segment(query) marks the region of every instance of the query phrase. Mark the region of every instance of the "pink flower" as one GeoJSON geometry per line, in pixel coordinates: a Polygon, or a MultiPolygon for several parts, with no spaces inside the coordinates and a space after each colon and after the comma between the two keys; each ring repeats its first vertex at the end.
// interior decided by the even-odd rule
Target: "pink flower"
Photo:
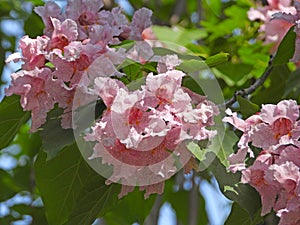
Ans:
{"type": "MultiPolygon", "coordinates": [[[[281,146],[291,144],[299,145],[298,139],[300,136],[300,130],[299,122],[297,121],[299,114],[299,108],[295,100],[284,100],[275,105],[268,104],[262,106],[262,110],[258,115],[254,115],[245,120],[238,118],[236,113],[233,113],[229,110],[226,111],[229,116],[224,118],[223,121],[230,123],[238,129],[244,132],[238,143],[239,150],[237,154],[232,154],[229,158],[232,165],[236,164],[237,166],[241,167],[247,152],[250,154],[250,157],[254,157],[253,153],[249,146],[249,143],[256,147],[275,150],[281,146]]],[[[231,166],[232,171],[235,170],[234,166],[231,166]]]]}
{"type": "Polygon", "coordinates": [[[164,73],[170,70],[174,70],[176,66],[180,65],[181,61],[182,60],[179,60],[177,55],[168,55],[161,58],[158,63],[157,69],[159,73],[164,73]]]}
{"type": "Polygon", "coordinates": [[[40,69],[36,68],[35,70],[30,71],[26,71],[22,70],[16,73],[12,74],[12,82],[10,87],[6,91],[6,95],[16,94],[21,96],[21,105],[25,111],[31,111],[31,116],[32,120],[31,131],[33,132],[37,130],[40,126],[46,122],[47,112],[51,110],[54,106],[55,101],[51,95],[47,92],[46,87],[48,85],[53,85],[51,78],[51,70],[47,68],[40,69]]]}
{"type": "Polygon", "coordinates": [[[152,11],[148,9],[144,8],[141,8],[134,13],[131,24],[130,25],[130,34],[129,39],[133,40],[137,40],[139,41],[143,40],[142,37],[142,32],[147,28],[151,26],[151,21],[152,11]]]}
{"type": "Polygon", "coordinates": [[[86,136],[86,140],[92,141],[96,141],[92,158],[102,157],[102,162],[114,165],[114,171],[112,175],[109,179],[113,182],[121,180],[124,187],[120,193],[120,197],[132,190],[132,185],[139,183],[146,192],[145,197],[152,193],[161,193],[163,188],[163,180],[169,178],[176,170],[174,159],[171,154],[177,150],[179,155],[190,158],[189,153],[184,144],[183,140],[198,140],[211,139],[217,132],[206,130],[206,126],[213,125],[212,117],[218,113],[215,105],[204,98],[198,97],[197,93],[188,92],[181,87],[182,78],[185,74],[180,71],[175,70],[171,70],[154,76],[151,72],[146,78],[146,83],[138,90],[130,91],[120,82],[107,77],[95,78],[95,91],[103,100],[107,107],[107,109],[92,128],[92,132],[86,136]],[[196,106],[192,106],[192,102],[196,104],[196,106]]]}
{"type": "Polygon", "coordinates": [[[280,43],[287,32],[293,24],[289,22],[281,20],[272,20],[272,16],[276,13],[288,13],[295,14],[296,12],[295,8],[291,6],[291,0],[268,0],[268,5],[264,6],[265,7],[260,6],[256,9],[252,8],[248,11],[248,18],[253,21],[256,20],[260,20],[264,22],[260,27],[260,31],[265,33],[265,44],[274,43],[273,48],[272,46],[271,52],[274,53],[277,49],[280,43]]]}
{"type": "Polygon", "coordinates": [[[56,48],[61,50],[71,42],[76,40],[78,35],[77,26],[77,25],[74,20],[68,19],[67,19],[62,22],[55,18],[51,18],[51,19],[54,29],[51,37],[50,46],[51,50],[56,48]]]}
{"type": "Polygon", "coordinates": [[[37,37],[37,39],[32,39],[27,36],[25,36],[20,39],[19,43],[19,47],[21,50],[21,54],[19,53],[15,53],[9,56],[6,61],[7,63],[13,61],[23,61],[22,69],[27,70],[32,70],[36,67],[40,68],[43,67],[46,61],[45,56],[46,53],[47,55],[47,47],[49,42],[49,38],[47,36],[37,37]]]}
{"type": "Polygon", "coordinates": [[[229,158],[230,165],[229,168],[232,172],[242,171],[242,183],[247,183],[254,187],[259,193],[261,197],[262,207],[261,216],[265,215],[273,209],[280,218],[279,224],[286,225],[298,224],[300,220],[299,214],[300,198],[300,164],[299,125],[298,116],[299,118],[299,108],[295,100],[283,100],[276,105],[268,104],[262,106],[261,112],[252,116],[245,120],[238,118],[237,114],[227,110],[229,117],[225,117],[222,121],[228,122],[243,132],[243,134],[238,144],[240,148],[236,154],[232,154],[229,158]],[[247,167],[244,161],[248,152],[251,152],[250,156],[255,157],[249,146],[249,143],[256,147],[263,149],[259,154],[252,165],[247,167]]]}
{"type": "Polygon", "coordinates": [[[257,158],[253,164],[253,165],[246,169],[242,171],[242,180],[241,178],[242,183],[248,183],[256,189],[259,193],[261,197],[262,204],[262,208],[261,215],[265,215],[270,212],[275,203],[277,194],[278,193],[277,186],[272,185],[275,182],[266,179],[266,172],[272,164],[273,162],[273,155],[268,152],[262,152],[257,158]]]}

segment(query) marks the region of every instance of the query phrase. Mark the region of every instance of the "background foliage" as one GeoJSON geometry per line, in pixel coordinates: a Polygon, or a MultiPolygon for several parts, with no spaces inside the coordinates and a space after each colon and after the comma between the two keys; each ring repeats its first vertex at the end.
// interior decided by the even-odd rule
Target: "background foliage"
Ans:
{"type": "MultiPolygon", "coordinates": [[[[241,224],[245,225],[268,224],[276,224],[277,218],[272,215],[260,218],[260,198],[254,189],[247,185],[239,184],[241,174],[230,174],[225,169],[227,156],[234,151],[234,146],[238,139],[235,133],[231,131],[226,132],[224,141],[221,145],[222,151],[208,169],[185,176],[180,172],[167,182],[164,194],[160,196],[153,195],[148,200],[143,200],[143,194],[137,190],[120,200],[116,197],[121,185],[115,184],[108,186],[104,184],[105,179],[93,171],[82,158],[71,134],[65,133],[62,137],[62,131],[52,129],[55,125],[48,123],[40,133],[28,133],[29,112],[23,112],[19,105],[19,98],[14,96],[4,98],[0,105],[0,164],[0,201],[7,211],[1,214],[0,224],[10,224],[11,222],[23,220],[31,224],[69,225],[74,224],[91,224],[98,218],[102,218],[94,224],[123,225],[136,223],[143,224],[156,224],[159,216],[159,210],[166,201],[175,211],[178,225],[204,225],[210,223],[205,208],[205,201],[199,189],[203,181],[211,182],[214,176],[218,182],[220,189],[228,199],[234,201],[230,215],[224,224],[229,225],[241,224]],[[49,160],[45,152],[55,153],[49,160]]],[[[299,100],[299,72],[294,65],[288,62],[292,52],[288,53],[286,49],[293,51],[295,35],[291,30],[283,41],[271,65],[269,65],[269,52],[270,46],[263,45],[262,40],[256,39],[259,22],[250,22],[247,17],[247,12],[254,2],[247,0],[226,1],[212,0],[187,1],[183,0],[158,0],[154,1],[130,0],[129,3],[132,9],[147,7],[153,10],[154,32],[158,39],[184,46],[198,56],[206,58],[217,78],[225,99],[230,99],[236,91],[248,87],[263,74],[268,66],[273,68],[265,83],[249,96],[239,96],[233,108],[245,118],[257,111],[263,103],[277,103],[280,99],[291,98],[299,100]]],[[[42,34],[42,20],[32,12],[32,7],[44,3],[39,0],[0,0],[0,36],[1,40],[0,51],[0,71],[2,75],[0,82],[3,98],[3,89],[7,84],[7,79],[4,75],[12,71],[4,66],[4,61],[8,54],[15,51],[18,38],[25,33],[32,37],[42,34]],[[14,33],[7,32],[8,27],[16,23],[21,30],[14,33]]],[[[202,161],[209,158],[209,152],[196,155],[202,161]]],[[[105,8],[111,8],[117,4],[113,1],[105,1],[105,8]]],[[[128,16],[130,17],[131,8],[127,6],[128,16]]],[[[192,85],[188,80],[186,86],[192,85]]]]}

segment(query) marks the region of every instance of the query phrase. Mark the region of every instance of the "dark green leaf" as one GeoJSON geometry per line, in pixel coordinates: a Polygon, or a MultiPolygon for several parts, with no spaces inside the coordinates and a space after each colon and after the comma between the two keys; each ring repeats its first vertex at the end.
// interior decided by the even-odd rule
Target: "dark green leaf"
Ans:
{"type": "Polygon", "coordinates": [[[225,80],[228,84],[229,85],[236,85],[234,84],[240,85],[240,83],[244,83],[248,78],[248,76],[247,76],[251,71],[253,67],[251,65],[243,63],[238,64],[230,63],[225,63],[227,64],[220,65],[217,69],[221,72],[222,76],[221,78],[225,80]]]}
{"type": "Polygon", "coordinates": [[[30,15],[24,23],[24,30],[27,35],[32,38],[36,38],[37,36],[41,36],[43,33],[44,24],[43,23],[41,17],[40,17],[36,14],[35,13],[31,13],[30,15]]]}
{"type": "Polygon", "coordinates": [[[271,104],[276,104],[282,99],[285,92],[287,77],[289,76],[290,72],[287,66],[288,65],[280,65],[274,67],[270,75],[269,74],[270,81],[269,85],[263,84],[268,87],[258,89],[258,90],[255,95],[251,100],[254,103],[258,105],[270,103],[271,104]]]}
{"type": "Polygon", "coordinates": [[[33,218],[32,219],[31,225],[46,225],[48,224],[45,216],[45,212],[43,207],[37,207],[30,205],[23,204],[21,203],[22,204],[18,204],[11,206],[13,207],[9,208],[16,212],[20,213],[20,215],[29,215],[33,218]]]}
{"type": "Polygon", "coordinates": [[[0,185],[1,189],[0,194],[0,202],[3,201],[4,201],[12,197],[19,191],[20,191],[20,188],[14,183],[13,178],[9,173],[4,170],[0,169],[0,185]]]}
{"type": "Polygon", "coordinates": [[[135,222],[142,224],[150,212],[153,204],[156,197],[155,195],[151,195],[148,199],[144,199],[143,192],[139,191],[137,187],[133,192],[129,193],[127,196],[123,197],[115,207],[109,212],[104,216],[105,222],[110,225],[120,225],[118,224],[127,225],[131,225],[135,222]]]}
{"type": "Polygon", "coordinates": [[[47,160],[54,158],[61,150],[63,147],[72,143],[76,140],[74,140],[73,130],[71,129],[64,129],[61,127],[61,123],[60,116],[62,115],[63,111],[62,109],[56,108],[47,114],[47,121],[43,126],[39,133],[42,138],[42,148],[47,154],[47,160]]]}
{"type": "MultiPolygon", "coordinates": [[[[93,174],[93,176],[90,176],[86,185],[82,189],[78,197],[77,198],[76,203],[74,207],[67,223],[65,224],[70,225],[77,224],[84,225],[88,225],[92,224],[94,220],[98,217],[102,217],[109,210],[114,206],[118,199],[117,195],[120,191],[120,185],[116,184],[109,185],[108,187],[105,183],[105,179],[97,174],[93,174]]],[[[121,217],[118,212],[115,216],[121,217]]],[[[112,212],[116,212],[114,207],[112,212]]],[[[124,212],[124,207],[122,211],[124,212]]]]}
{"type": "Polygon", "coordinates": [[[279,46],[276,54],[273,61],[273,65],[279,65],[287,63],[293,57],[295,50],[296,33],[294,31],[294,26],[290,28],[290,29],[285,36],[281,42],[279,46]]]}
{"type": "Polygon", "coordinates": [[[244,117],[245,118],[247,118],[252,115],[259,111],[259,106],[244,98],[240,96],[237,96],[237,100],[239,104],[239,110],[244,117]]]}
{"type": "Polygon", "coordinates": [[[297,69],[297,70],[291,73],[287,80],[286,85],[286,87],[283,98],[287,98],[289,96],[293,96],[291,97],[295,98],[299,97],[300,91],[300,69],[297,69]]]}
{"type": "Polygon", "coordinates": [[[20,105],[20,97],[15,95],[7,97],[5,97],[3,101],[0,104],[0,150],[4,148],[9,145],[14,138],[17,133],[22,125],[27,122],[30,116],[30,113],[28,112],[23,111],[20,105]]]}
{"type": "Polygon", "coordinates": [[[259,215],[259,214],[252,220],[246,210],[242,209],[237,203],[233,203],[232,207],[231,212],[225,223],[225,225],[237,225],[235,224],[244,225],[257,225],[260,221],[261,223],[262,219],[259,215]]]}
{"type": "MultiPolygon", "coordinates": [[[[54,158],[50,160],[46,161],[46,155],[42,150],[39,154],[35,164],[36,178],[37,185],[42,197],[45,206],[46,214],[49,224],[54,225],[58,225],[66,223],[72,214],[72,213],[85,214],[81,216],[78,214],[78,219],[88,218],[90,220],[94,219],[97,209],[99,209],[103,211],[100,206],[96,206],[100,208],[94,209],[93,208],[97,202],[97,201],[90,205],[86,202],[92,197],[88,195],[86,200],[82,194],[89,189],[101,196],[94,196],[94,197],[100,199],[102,195],[106,199],[110,199],[109,195],[112,191],[107,191],[113,187],[104,186],[104,179],[90,168],[84,160],[79,151],[75,143],[66,147],[54,158]],[[81,213],[78,207],[78,202],[84,204],[81,213]],[[93,189],[96,185],[94,182],[98,183],[100,189],[93,189]],[[91,211],[91,214],[88,214],[87,211],[91,211]]],[[[108,201],[105,206],[106,207],[113,203],[113,201],[108,201]]],[[[99,200],[99,203],[105,203],[103,202],[99,200]]],[[[75,224],[81,224],[76,222],[75,224]]]]}

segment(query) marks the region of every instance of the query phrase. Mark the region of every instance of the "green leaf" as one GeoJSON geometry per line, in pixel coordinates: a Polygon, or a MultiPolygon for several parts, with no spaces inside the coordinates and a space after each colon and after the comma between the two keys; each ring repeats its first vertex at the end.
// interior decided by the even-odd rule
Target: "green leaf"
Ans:
{"type": "Polygon", "coordinates": [[[234,152],[233,148],[237,142],[238,138],[236,134],[231,130],[226,130],[223,138],[222,135],[218,135],[213,139],[211,144],[206,147],[207,148],[202,149],[196,144],[192,142],[190,142],[187,146],[187,147],[194,155],[200,162],[200,169],[204,169],[211,164],[212,158],[213,160],[215,156],[217,156],[219,160],[225,167],[229,166],[229,163],[227,159],[230,154],[234,152]]]}
{"type": "Polygon", "coordinates": [[[23,111],[23,110],[20,105],[20,97],[15,95],[10,96],[3,98],[5,99],[1,102],[0,107],[0,150],[8,146],[14,138],[17,133],[22,125],[28,121],[30,117],[30,113],[28,112],[23,111]]]}
{"type": "Polygon", "coordinates": [[[248,214],[251,220],[254,220],[260,212],[261,204],[260,197],[256,190],[249,185],[239,183],[241,177],[240,173],[235,173],[235,174],[228,172],[224,166],[220,162],[218,159],[215,159],[213,163],[209,167],[215,176],[218,182],[220,189],[226,197],[240,205],[248,214]]]}
{"type": "Polygon", "coordinates": [[[262,219],[259,215],[259,214],[252,220],[247,212],[247,211],[240,207],[237,203],[233,203],[232,207],[231,212],[225,223],[225,225],[237,225],[235,224],[244,225],[255,225],[259,224],[262,220],[262,219]]]}
{"type": "Polygon", "coordinates": [[[204,161],[206,158],[205,153],[206,155],[206,151],[200,148],[200,146],[194,142],[189,142],[186,146],[189,151],[200,161],[204,161]]]}
{"type": "MultiPolygon", "coordinates": [[[[265,87],[266,88],[260,88],[255,92],[255,96],[251,99],[252,102],[258,105],[265,104],[276,104],[282,99],[285,92],[287,80],[287,77],[289,77],[290,71],[287,66],[286,64],[283,65],[275,66],[269,76],[269,80],[266,80],[270,81],[269,86],[265,87]]],[[[265,84],[264,85],[266,86],[266,81],[265,84]]]]}
{"type": "Polygon", "coordinates": [[[232,86],[236,84],[238,85],[243,84],[246,80],[247,82],[248,76],[246,76],[250,73],[253,67],[253,66],[248,64],[242,63],[237,64],[229,62],[228,63],[218,66],[217,68],[220,72],[222,76],[220,77],[225,80],[227,84],[232,86]]]}
{"type": "Polygon", "coordinates": [[[222,141],[219,138],[219,142],[217,142],[219,145],[220,150],[217,152],[217,156],[222,164],[227,167],[228,165],[229,167],[228,156],[234,152],[234,149],[233,149],[239,139],[235,133],[231,130],[230,131],[229,129],[225,131],[225,134],[222,141]]]}
{"type": "MultiPolygon", "coordinates": [[[[114,212],[116,211],[114,205],[118,199],[117,195],[120,191],[120,185],[116,184],[109,185],[108,187],[105,183],[105,179],[97,174],[93,174],[95,175],[88,178],[89,182],[83,187],[78,197],[77,198],[76,203],[72,211],[66,224],[69,225],[77,224],[84,225],[88,225],[92,224],[94,220],[98,217],[102,217],[109,209],[113,208],[114,212]]],[[[122,211],[124,212],[124,207],[122,211]]]]}
{"type": "Polygon", "coordinates": [[[44,24],[43,23],[41,17],[34,13],[31,13],[28,18],[24,21],[24,30],[27,35],[32,38],[36,38],[37,36],[41,36],[43,33],[44,24]]]}
{"type": "Polygon", "coordinates": [[[131,225],[135,222],[140,223],[138,224],[143,224],[144,221],[149,214],[151,210],[156,197],[156,195],[150,195],[149,199],[144,199],[144,195],[143,192],[139,191],[136,187],[135,190],[119,200],[118,204],[109,212],[104,216],[104,221],[105,219],[106,224],[113,225],[131,225]]]}
{"type": "Polygon", "coordinates": [[[259,106],[244,98],[240,96],[237,96],[237,100],[239,104],[239,110],[244,117],[247,118],[252,115],[259,111],[259,106]]]}
{"type": "Polygon", "coordinates": [[[63,111],[63,110],[59,108],[54,109],[48,113],[47,117],[47,121],[43,126],[39,133],[42,138],[42,148],[47,154],[47,160],[49,160],[53,158],[60,152],[63,147],[72,143],[75,141],[73,131],[72,129],[64,129],[61,127],[60,116],[62,115],[63,111]]]}
{"type": "Polygon", "coordinates": [[[288,78],[286,84],[286,86],[283,98],[288,98],[290,95],[292,98],[296,98],[299,97],[300,93],[300,69],[296,69],[298,70],[292,72],[288,78]]]}
{"type": "Polygon", "coordinates": [[[273,61],[273,65],[279,65],[288,63],[291,58],[293,57],[295,50],[296,33],[294,31],[294,27],[295,26],[291,27],[281,42],[279,46],[276,54],[273,61]]]}
{"type": "Polygon", "coordinates": [[[7,171],[0,169],[0,185],[1,189],[0,196],[0,202],[5,201],[12,197],[19,191],[20,191],[20,188],[14,183],[13,178],[7,171]]]}
{"type": "MultiPolygon", "coordinates": [[[[46,154],[42,150],[39,154],[35,164],[36,180],[38,189],[39,189],[45,207],[47,219],[50,225],[58,225],[66,223],[75,212],[78,214],[85,214],[77,217],[79,221],[87,217],[89,221],[96,219],[95,215],[98,208],[93,209],[95,202],[88,204],[87,201],[91,199],[90,195],[85,199],[82,195],[88,190],[94,191],[101,196],[93,196],[100,199],[102,195],[104,199],[110,199],[109,195],[113,192],[107,190],[112,187],[105,186],[104,179],[88,166],[81,155],[76,143],[66,146],[55,158],[46,161],[46,154]],[[78,202],[85,204],[81,212],[79,209],[78,202]],[[97,182],[101,190],[94,189],[97,182]],[[87,211],[91,211],[90,215],[87,211]]],[[[106,203],[100,211],[114,203],[112,199],[106,203]]],[[[76,222],[75,224],[82,224],[76,222]]]]}
{"type": "Polygon", "coordinates": [[[153,31],[156,37],[161,41],[168,43],[175,43],[175,44],[184,46],[190,43],[194,40],[198,40],[207,37],[207,32],[203,30],[199,29],[186,29],[182,27],[178,26],[172,28],[164,26],[152,26],[153,31]]]}
{"type": "Polygon", "coordinates": [[[19,204],[13,205],[10,209],[14,211],[19,213],[21,215],[29,215],[33,218],[32,219],[31,225],[46,225],[48,224],[45,216],[45,212],[43,207],[35,207],[37,206],[22,204],[23,203],[19,204]]]}

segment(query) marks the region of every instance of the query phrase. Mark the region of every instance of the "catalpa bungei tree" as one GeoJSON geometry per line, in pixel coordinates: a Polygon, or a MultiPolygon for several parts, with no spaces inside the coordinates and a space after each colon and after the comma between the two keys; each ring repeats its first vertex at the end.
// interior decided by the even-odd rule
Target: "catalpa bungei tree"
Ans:
{"type": "MultiPolygon", "coordinates": [[[[299,19],[300,1],[268,1],[262,5],[240,3],[226,7],[224,24],[216,18],[199,20],[202,27],[194,28],[206,32],[202,36],[175,26],[171,28],[152,25],[151,19],[153,12],[145,7],[136,10],[129,20],[120,7],[105,9],[102,1],[69,0],[64,8],[49,0],[42,6],[35,7],[34,11],[41,17],[44,25],[43,35],[35,37],[23,36],[19,42],[19,51],[8,56],[6,62],[21,62],[21,69],[11,74],[11,83],[5,90],[6,96],[0,106],[1,122],[5,126],[0,135],[6,135],[1,148],[7,147],[12,141],[17,139],[22,126],[30,126],[28,135],[35,134],[41,136],[41,148],[35,161],[35,175],[38,189],[45,207],[48,224],[90,224],[100,216],[109,221],[109,214],[114,212],[115,202],[127,200],[138,185],[146,199],[158,193],[156,202],[173,187],[179,187],[181,182],[173,178],[182,172],[192,174],[193,178],[209,175],[216,178],[223,193],[234,202],[226,224],[237,224],[242,215],[245,224],[257,224],[270,218],[280,225],[296,225],[300,223],[300,157],[299,88],[296,83],[299,79],[299,19]],[[217,45],[225,31],[221,29],[227,22],[232,33],[223,39],[231,44],[237,39],[237,50],[230,49],[230,55],[223,53],[216,54],[217,45]],[[234,12],[243,11],[247,25],[238,24],[234,12]],[[268,59],[255,53],[257,46],[270,55],[268,59]],[[253,62],[250,54],[257,54],[262,60],[261,65],[253,62]],[[176,35],[181,32],[184,39],[175,39],[164,33],[176,35]],[[259,34],[255,40],[251,29],[256,28],[259,34]],[[64,172],[71,176],[71,186],[68,179],[63,177],[64,172]],[[14,113],[5,115],[7,108],[12,111],[17,108],[14,113]],[[69,207],[58,210],[58,203],[69,207]],[[244,77],[235,77],[233,73],[243,73],[244,77]],[[211,50],[198,48],[206,44],[211,50]],[[220,29],[212,30],[218,21],[220,29]],[[244,42],[248,34],[253,39],[244,42]],[[253,200],[258,193],[260,202],[253,200]],[[99,198],[96,202],[85,200],[99,198]],[[79,185],[72,187],[77,180],[79,185]],[[85,211],[92,211],[86,216],[85,211]]],[[[153,224],[149,216],[145,223],[153,224]]],[[[175,198],[178,191],[171,190],[175,198]]]]}

